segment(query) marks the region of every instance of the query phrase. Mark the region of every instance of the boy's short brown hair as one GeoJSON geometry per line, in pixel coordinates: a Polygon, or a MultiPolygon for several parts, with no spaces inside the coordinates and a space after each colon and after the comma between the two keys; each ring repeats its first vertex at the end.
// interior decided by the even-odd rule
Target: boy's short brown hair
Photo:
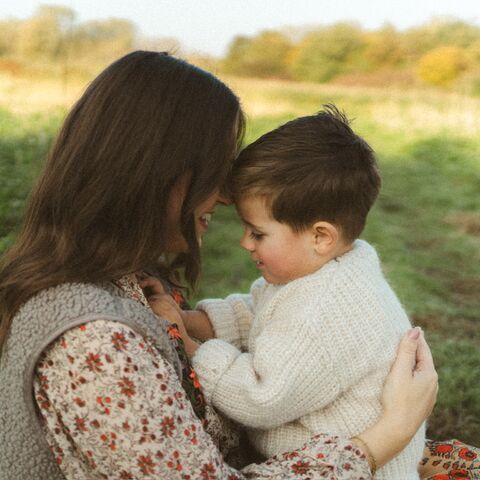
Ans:
{"type": "Polygon", "coordinates": [[[315,115],[295,119],[263,135],[241,152],[232,170],[230,185],[234,199],[239,200],[242,196],[253,195],[264,196],[275,220],[289,225],[296,231],[303,231],[318,220],[328,221],[338,226],[346,240],[352,241],[358,237],[364,228],[367,215],[379,192],[381,181],[374,153],[371,147],[350,128],[348,118],[333,105],[325,105],[323,110],[315,115]]]}

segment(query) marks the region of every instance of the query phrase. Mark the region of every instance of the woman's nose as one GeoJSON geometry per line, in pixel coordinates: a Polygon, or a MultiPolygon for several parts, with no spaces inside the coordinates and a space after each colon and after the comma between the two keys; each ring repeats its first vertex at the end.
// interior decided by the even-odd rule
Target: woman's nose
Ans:
{"type": "Polygon", "coordinates": [[[217,199],[217,204],[228,206],[233,204],[233,199],[227,195],[222,193],[219,193],[217,199]]]}

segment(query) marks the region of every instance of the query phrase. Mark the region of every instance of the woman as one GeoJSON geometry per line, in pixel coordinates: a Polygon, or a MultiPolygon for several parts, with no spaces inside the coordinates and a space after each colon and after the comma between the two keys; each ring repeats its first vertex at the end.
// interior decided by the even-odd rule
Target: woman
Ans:
{"type": "MultiPolygon", "coordinates": [[[[428,349],[418,329],[404,339],[384,392],[385,411],[378,423],[352,440],[322,434],[312,439],[303,449],[236,471],[226,463],[206,431],[206,407],[175,328],[151,313],[134,274],[154,267],[160,257],[184,266],[186,279],[193,285],[200,270],[199,245],[217,202],[223,201],[219,194],[242,137],[244,119],[236,96],[215,77],[169,55],[150,52],[133,52],[111,65],[94,80],[66,119],[37,186],[30,199],[24,225],[16,243],[3,260],[0,272],[0,316],[1,322],[0,405],[0,470],[2,479],[183,478],[324,478],[372,478],[372,471],[384,464],[403,448],[431,410],[436,392],[436,376],[428,349]]],[[[210,412],[210,427],[217,421],[210,412]]]]}

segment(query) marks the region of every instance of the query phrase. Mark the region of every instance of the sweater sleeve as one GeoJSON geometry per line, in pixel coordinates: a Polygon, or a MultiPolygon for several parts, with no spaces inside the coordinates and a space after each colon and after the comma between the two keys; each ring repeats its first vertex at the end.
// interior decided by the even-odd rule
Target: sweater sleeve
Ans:
{"type": "Polygon", "coordinates": [[[240,349],[246,349],[250,327],[253,319],[256,301],[265,287],[266,284],[263,278],[258,278],[252,285],[249,294],[232,294],[223,299],[206,299],[201,301],[197,304],[196,308],[205,312],[208,316],[214,329],[215,337],[223,340],[235,346],[240,349]]]}
{"type": "Polygon", "coordinates": [[[307,474],[314,480],[328,477],[336,480],[370,479],[368,464],[362,452],[345,439],[323,435],[316,436],[300,450],[281,455],[262,464],[252,464],[240,472],[226,464],[193,411],[172,368],[148,341],[126,326],[113,322],[99,320],[70,330],[54,342],[44,354],[37,365],[34,383],[36,401],[45,424],[46,435],[60,467],[67,479],[82,478],[143,479],[224,478],[229,480],[283,478],[297,478],[297,474],[307,474]]]}
{"type": "Polygon", "coordinates": [[[268,429],[273,428],[319,409],[333,401],[339,393],[339,387],[327,347],[328,341],[321,338],[311,321],[313,314],[302,302],[294,299],[272,313],[263,329],[255,340],[252,352],[243,353],[234,346],[222,340],[216,339],[208,341],[199,347],[193,358],[193,364],[208,399],[226,415],[251,428],[268,429]]]}

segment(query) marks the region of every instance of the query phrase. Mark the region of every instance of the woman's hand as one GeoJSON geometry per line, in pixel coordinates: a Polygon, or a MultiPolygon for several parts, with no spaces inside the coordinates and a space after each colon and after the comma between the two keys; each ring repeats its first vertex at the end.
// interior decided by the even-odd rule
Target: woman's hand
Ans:
{"type": "Polygon", "coordinates": [[[186,316],[185,312],[181,309],[170,295],[166,293],[160,280],[154,277],[146,277],[139,279],[139,284],[146,294],[147,300],[152,310],[155,314],[171,323],[176,324],[185,346],[185,351],[190,358],[199,346],[194,340],[190,338],[185,325],[186,316]]]}
{"type": "Polygon", "coordinates": [[[138,275],[138,282],[143,291],[148,302],[155,314],[165,319],[171,323],[174,323],[180,326],[184,324],[185,317],[184,313],[171,296],[167,293],[166,293],[162,283],[158,278],[151,276],[142,276],[138,275]]]}
{"type": "Polygon", "coordinates": [[[411,440],[417,431],[430,414],[435,403],[438,390],[438,377],[434,367],[431,353],[420,328],[416,327],[405,334],[400,343],[396,359],[386,379],[382,395],[383,412],[378,422],[369,429],[358,435],[359,442],[353,440],[360,448],[365,449],[365,443],[370,451],[366,452],[371,464],[379,468],[394,458],[411,440]]]}
{"type": "Polygon", "coordinates": [[[137,273],[137,279],[138,283],[142,290],[147,300],[154,295],[161,295],[166,293],[162,283],[160,279],[156,277],[147,274],[141,273],[137,273]]]}
{"type": "Polygon", "coordinates": [[[420,328],[416,327],[408,332],[401,341],[396,359],[386,380],[383,391],[382,400],[384,411],[384,416],[391,419],[392,427],[403,433],[407,443],[432,412],[438,392],[438,377],[433,362],[431,352],[420,328]]]}
{"type": "Polygon", "coordinates": [[[183,315],[181,310],[176,303],[169,294],[165,293],[157,293],[148,297],[148,302],[153,312],[158,316],[165,319],[171,323],[177,324],[177,326],[185,328],[184,323],[183,315]]]}

